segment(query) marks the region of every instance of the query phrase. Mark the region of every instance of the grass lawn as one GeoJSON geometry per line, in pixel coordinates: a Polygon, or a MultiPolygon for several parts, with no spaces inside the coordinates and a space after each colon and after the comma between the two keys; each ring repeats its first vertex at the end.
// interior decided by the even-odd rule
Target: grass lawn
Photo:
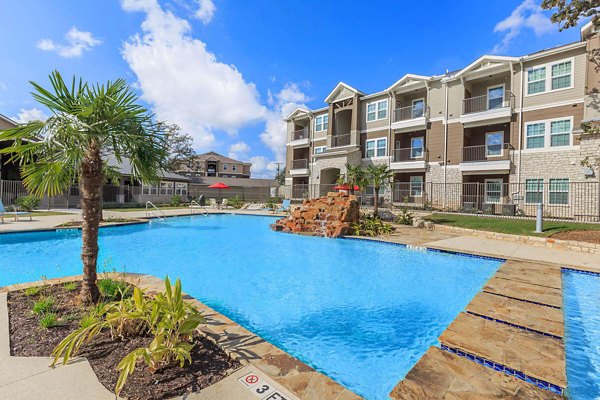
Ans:
{"type": "Polygon", "coordinates": [[[494,218],[446,214],[433,214],[424,218],[438,224],[447,225],[464,228],[519,235],[527,235],[547,237],[559,232],[574,230],[600,230],[600,224],[593,224],[566,222],[548,221],[544,221],[542,234],[535,233],[535,220],[524,220],[504,218],[494,218]]]}
{"type": "MultiPolygon", "coordinates": [[[[33,217],[44,216],[49,216],[68,215],[74,215],[70,213],[61,212],[49,211],[34,211],[32,214],[33,217]]],[[[20,217],[23,218],[23,216],[20,217]]]]}
{"type": "MultiPolygon", "coordinates": [[[[104,208],[104,211],[121,212],[129,212],[142,211],[146,211],[146,207],[135,207],[131,208],[104,208]]],[[[189,209],[189,207],[185,206],[181,206],[177,207],[173,206],[158,206],[161,210],[180,209],[189,209]]],[[[149,210],[154,210],[153,208],[149,208],[149,210]]]]}

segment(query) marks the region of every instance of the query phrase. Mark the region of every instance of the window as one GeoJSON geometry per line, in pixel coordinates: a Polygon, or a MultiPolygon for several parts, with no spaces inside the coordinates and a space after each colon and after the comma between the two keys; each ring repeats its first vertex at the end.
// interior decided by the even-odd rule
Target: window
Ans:
{"type": "Polygon", "coordinates": [[[326,148],[326,146],[318,146],[320,147],[315,147],[314,150],[314,154],[320,154],[324,152],[326,148]]]}
{"type": "Polygon", "coordinates": [[[378,140],[377,141],[377,157],[384,157],[386,154],[387,143],[387,139],[380,139],[378,140]]]}
{"type": "Polygon", "coordinates": [[[546,70],[545,66],[540,68],[536,68],[528,70],[527,76],[528,86],[528,94],[532,94],[541,93],[545,92],[546,70]]]}
{"type": "Polygon", "coordinates": [[[411,158],[415,159],[416,158],[422,158],[423,156],[424,142],[424,138],[422,137],[416,137],[411,139],[411,158]]]}
{"type": "Polygon", "coordinates": [[[160,181],[160,194],[163,195],[172,195],[173,193],[173,182],[160,181]]]}
{"type": "Polygon", "coordinates": [[[416,118],[423,117],[424,115],[424,99],[418,99],[412,101],[412,118],[416,118]]]}
{"type": "Polygon", "coordinates": [[[527,70],[527,95],[533,95],[558,90],[572,88],[573,86],[573,58],[534,67],[527,70]]]}
{"type": "Polygon", "coordinates": [[[147,195],[154,195],[158,194],[158,186],[154,185],[148,185],[144,184],[142,187],[142,194],[147,195]]]}
{"type": "Polygon", "coordinates": [[[525,204],[537,204],[543,202],[543,179],[526,179],[525,198],[525,204]]]}
{"type": "Polygon", "coordinates": [[[232,164],[232,171],[237,171],[237,165],[236,164],[232,164]]]}
{"type": "Polygon", "coordinates": [[[567,61],[552,65],[552,82],[551,86],[552,90],[567,88],[571,86],[571,61],[567,61]]]}
{"type": "Polygon", "coordinates": [[[325,115],[317,116],[315,119],[315,131],[326,131],[328,128],[328,116],[326,113],[325,115]]]}
{"type": "Polygon", "coordinates": [[[501,156],[503,148],[503,142],[504,132],[493,132],[486,134],[486,156],[501,156]]]}
{"type": "Polygon", "coordinates": [[[372,121],[379,120],[387,118],[388,99],[370,103],[367,104],[367,121],[372,121]]]}
{"type": "Polygon", "coordinates": [[[488,99],[488,108],[489,110],[493,109],[502,108],[504,103],[504,84],[499,86],[491,87],[487,89],[488,99]]]}
{"type": "Polygon", "coordinates": [[[569,179],[549,179],[549,204],[554,205],[567,205],[569,202],[569,179]]]}
{"type": "Polygon", "coordinates": [[[176,182],[175,185],[175,194],[178,195],[183,195],[183,196],[187,195],[187,183],[181,182],[176,182]]]}
{"type": "Polygon", "coordinates": [[[500,203],[502,196],[502,191],[503,183],[502,179],[485,179],[485,203],[500,203]]]}
{"type": "Polygon", "coordinates": [[[365,154],[366,158],[370,158],[374,157],[375,153],[375,142],[374,140],[370,140],[366,142],[366,152],[365,154]]]}
{"type": "Polygon", "coordinates": [[[569,146],[570,144],[571,131],[570,120],[560,120],[556,121],[552,121],[550,124],[550,138],[551,136],[550,145],[551,147],[562,146],[569,146]]]}
{"type": "Polygon", "coordinates": [[[571,146],[572,126],[572,117],[568,118],[556,119],[551,120],[531,122],[526,125],[526,132],[527,140],[526,144],[528,149],[551,147],[571,146]]]}
{"type": "Polygon", "coordinates": [[[410,179],[410,196],[413,197],[420,197],[422,196],[423,186],[423,177],[421,176],[411,176],[410,179]]]}
{"type": "Polygon", "coordinates": [[[527,125],[526,129],[527,141],[527,148],[544,148],[545,124],[543,123],[533,123],[527,125]]]}
{"type": "Polygon", "coordinates": [[[224,164],[222,165],[223,171],[227,171],[228,169],[228,164],[224,164]]]}

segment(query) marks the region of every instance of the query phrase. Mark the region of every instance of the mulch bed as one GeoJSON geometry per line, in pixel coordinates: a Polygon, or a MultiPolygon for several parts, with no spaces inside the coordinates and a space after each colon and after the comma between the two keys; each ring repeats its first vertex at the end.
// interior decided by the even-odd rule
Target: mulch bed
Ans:
{"type": "MultiPolygon", "coordinates": [[[[110,219],[106,219],[100,222],[100,226],[104,226],[113,224],[118,223],[133,223],[140,222],[140,219],[120,218],[112,218],[110,219]]],[[[58,227],[65,228],[78,227],[82,227],[82,221],[78,220],[69,221],[59,224],[58,227]]]]}
{"type": "Polygon", "coordinates": [[[574,230],[570,231],[565,231],[556,233],[550,236],[554,239],[565,240],[572,240],[600,244],[600,230],[574,230]]]}
{"type": "MultiPolygon", "coordinates": [[[[61,285],[46,286],[38,295],[27,296],[24,291],[10,292],[8,298],[9,324],[11,352],[12,356],[49,356],[56,345],[71,332],[78,328],[80,319],[88,310],[80,305],[77,298],[79,287],[74,290],[68,290],[61,285]],[[55,300],[53,310],[59,317],[59,325],[48,329],[39,326],[39,317],[32,312],[33,303],[43,296],[52,296],[55,300]]],[[[182,369],[178,364],[163,368],[151,374],[144,365],[138,364],[138,369],[129,377],[120,397],[134,400],[166,399],[202,389],[219,381],[239,368],[240,364],[230,358],[212,342],[199,334],[194,339],[196,344],[192,352],[192,364],[187,363],[182,369]]],[[[151,337],[145,336],[130,338],[123,340],[110,338],[110,332],[103,332],[89,345],[82,349],[81,355],[87,358],[101,383],[113,393],[118,378],[117,365],[124,356],[136,348],[145,346],[151,341],[151,337]]]]}

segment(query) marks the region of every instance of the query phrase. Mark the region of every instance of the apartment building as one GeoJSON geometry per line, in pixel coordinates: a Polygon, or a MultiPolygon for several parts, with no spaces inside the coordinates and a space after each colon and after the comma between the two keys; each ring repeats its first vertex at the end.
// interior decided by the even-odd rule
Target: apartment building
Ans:
{"type": "Polygon", "coordinates": [[[242,178],[250,178],[251,170],[251,163],[243,162],[224,156],[213,151],[207,153],[195,155],[179,165],[175,172],[182,175],[189,177],[193,180],[196,178],[207,177],[242,178]]]}
{"type": "Polygon", "coordinates": [[[384,196],[395,203],[411,203],[422,201],[425,188],[429,190],[427,201],[448,208],[449,191],[458,191],[456,207],[481,207],[485,204],[513,203],[517,200],[532,204],[543,195],[557,205],[569,202],[569,182],[598,182],[598,176],[581,165],[581,159],[588,155],[600,155],[600,139],[581,135],[581,121],[600,118],[600,74],[587,56],[588,50],[600,47],[599,30],[590,23],[582,28],[580,41],[518,57],[484,55],[460,70],[433,76],[407,74],[384,90],[371,94],[364,93],[343,82],[339,83],[324,100],[327,106],[316,110],[296,109],[286,118],[288,134],[286,163],[288,196],[294,198],[323,195],[345,173],[345,163],[356,164],[386,163],[394,173],[393,187],[384,196]]]}

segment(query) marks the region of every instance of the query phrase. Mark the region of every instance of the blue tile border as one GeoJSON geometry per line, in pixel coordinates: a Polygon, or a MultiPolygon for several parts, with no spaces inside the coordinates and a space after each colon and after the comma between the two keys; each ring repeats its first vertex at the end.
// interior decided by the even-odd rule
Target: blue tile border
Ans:
{"type": "Polygon", "coordinates": [[[563,395],[564,388],[540,379],[532,377],[522,372],[508,367],[502,364],[494,362],[485,358],[476,356],[467,352],[441,344],[441,349],[448,352],[470,360],[496,371],[501,372],[519,379],[543,389],[559,395],[563,395]]]}
{"type": "Polygon", "coordinates": [[[560,340],[564,339],[562,337],[541,331],[530,328],[520,325],[512,323],[502,320],[487,316],[478,313],[472,312],[467,310],[466,313],[488,320],[499,323],[531,332],[539,334],[556,339],[560,340]]]}
{"type": "Polygon", "coordinates": [[[340,239],[348,240],[363,241],[372,242],[390,245],[403,247],[411,250],[418,251],[424,251],[451,254],[461,256],[500,262],[506,262],[507,260],[502,258],[487,256],[480,255],[449,250],[432,248],[424,246],[417,246],[383,240],[360,237],[344,236],[340,239]]]}
{"type": "Polygon", "coordinates": [[[561,271],[565,271],[578,273],[580,274],[596,276],[600,276],[600,272],[595,272],[583,270],[567,267],[561,267],[561,271]]]}
{"type": "Polygon", "coordinates": [[[481,291],[485,293],[507,298],[524,302],[528,303],[547,307],[557,309],[563,309],[560,307],[538,302],[530,300],[527,300],[510,296],[484,290],[481,291]]]}

